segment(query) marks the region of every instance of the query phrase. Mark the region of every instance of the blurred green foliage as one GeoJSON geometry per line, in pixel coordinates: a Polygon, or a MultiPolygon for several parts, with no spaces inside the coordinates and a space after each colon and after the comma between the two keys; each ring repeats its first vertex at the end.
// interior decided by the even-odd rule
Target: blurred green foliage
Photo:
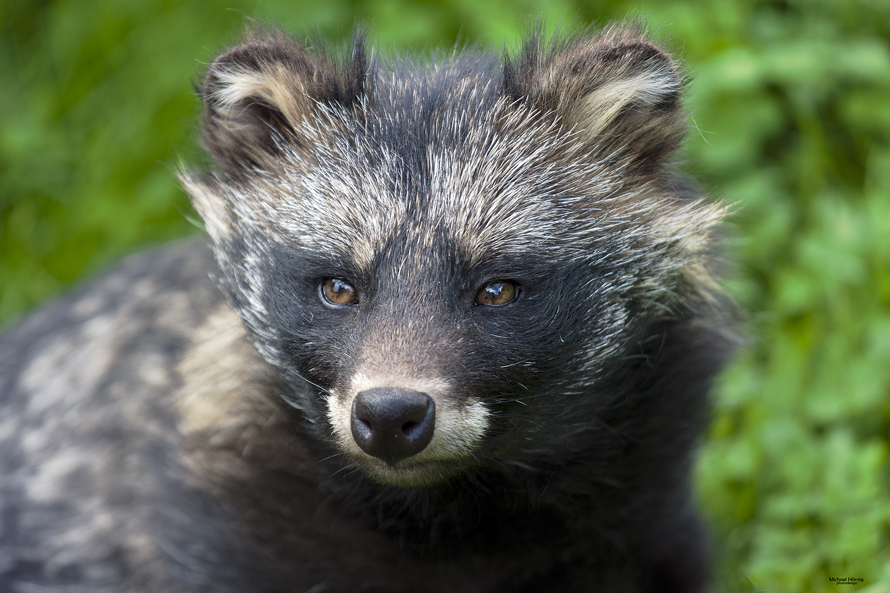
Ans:
{"type": "Polygon", "coordinates": [[[730,290],[746,314],[743,351],[719,383],[715,420],[698,466],[697,490],[715,531],[716,580],[721,591],[835,591],[831,577],[862,577],[863,583],[845,590],[890,593],[890,163],[890,3],[885,0],[642,0],[631,7],[615,1],[379,0],[360,3],[343,0],[229,0],[225,8],[208,0],[91,0],[68,2],[8,0],[0,6],[0,320],[4,323],[134,248],[194,232],[190,207],[174,176],[177,162],[202,159],[195,140],[198,105],[190,87],[219,48],[234,40],[247,17],[297,30],[343,40],[356,22],[368,23],[383,49],[448,47],[458,40],[500,47],[513,44],[531,17],[545,15],[549,26],[596,23],[642,15],[688,64],[693,78],[689,95],[694,127],[683,156],[704,185],[736,206],[730,221],[730,290]]]}

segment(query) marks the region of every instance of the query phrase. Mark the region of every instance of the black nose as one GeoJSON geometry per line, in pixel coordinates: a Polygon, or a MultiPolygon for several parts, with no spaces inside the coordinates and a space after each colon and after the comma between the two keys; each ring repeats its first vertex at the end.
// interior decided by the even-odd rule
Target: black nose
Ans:
{"type": "Polygon", "coordinates": [[[364,452],[392,464],[400,460],[417,454],[427,446],[432,438],[435,427],[435,404],[427,394],[403,388],[380,387],[371,389],[358,393],[353,403],[351,419],[351,430],[355,441],[364,452]]]}

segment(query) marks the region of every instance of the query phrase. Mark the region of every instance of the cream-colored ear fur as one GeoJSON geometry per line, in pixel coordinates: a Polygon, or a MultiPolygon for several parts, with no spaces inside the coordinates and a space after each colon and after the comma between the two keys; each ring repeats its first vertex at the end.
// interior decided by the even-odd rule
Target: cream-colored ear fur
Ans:
{"type": "Polygon", "coordinates": [[[286,143],[298,149],[306,144],[299,136],[299,128],[304,121],[316,117],[320,104],[335,104],[345,107],[352,105],[364,91],[365,64],[364,41],[357,37],[354,46],[351,63],[340,69],[322,52],[311,52],[282,32],[250,32],[245,42],[224,53],[211,64],[200,92],[206,110],[203,123],[204,143],[219,168],[236,177],[253,170],[274,167],[281,147],[286,143]]]}
{"type": "Polygon", "coordinates": [[[679,145],[686,127],[680,96],[685,79],[677,64],[669,55],[648,40],[639,25],[625,28],[609,28],[589,38],[583,38],[555,47],[547,47],[540,36],[533,37],[513,64],[508,63],[505,73],[505,90],[516,99],[544,110],[555,111],[563,124],[577,131],[579,138],[598,152],[620,159],[630,165],[652,166],[659,163],[679,145]]]}

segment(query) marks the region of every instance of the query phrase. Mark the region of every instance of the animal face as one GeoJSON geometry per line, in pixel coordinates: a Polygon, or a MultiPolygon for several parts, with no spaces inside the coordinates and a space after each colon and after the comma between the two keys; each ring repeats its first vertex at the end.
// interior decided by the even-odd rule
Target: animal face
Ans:
{"type": "Polygon", "coordinates": [[[351,461],[381,482],[402,486],[431,483],[478,464],[493,463],[588,429],[599,408],[608,407],[610,394],[601,386],[644,326],[670,316],[679,304],[706,298],[712,282],[706,267],[709,229],[721,217],[719,209],[688,197],[669,169],[667,160],[682,136],[681,75],[670,58],[633,31],[612,29],[593,37],[548,45],[532,38],[518,58],[503,62],[467,52],[424,67],[409,61],[368,62],[361,39],[344,67],[280,34],[258,34],[213,62],[203,86],[205,142],[219,169],[213,173],[182,176],[212,238],[226,289],[260,353],[280,370],[290,388],[285,398],[351,461]]]}

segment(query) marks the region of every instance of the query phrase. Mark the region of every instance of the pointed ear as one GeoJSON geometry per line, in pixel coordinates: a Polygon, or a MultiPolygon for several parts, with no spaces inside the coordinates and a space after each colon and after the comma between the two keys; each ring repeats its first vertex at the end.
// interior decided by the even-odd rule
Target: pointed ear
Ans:
{"type": "Polygon", "coordinates": [[[319,104],[353,105],[365,91],[366,61],[363,36],[356,34],[351,58],[345,67],[339,68],[322,52],[313,53],[282,32],[250,32],[245,42],[223,53],[210,66],[199,93],[204,104],[203,139],[206,148],[219,167],[236,177],[249,170],[271,166],[283,147],[291,143],[296,149],[305,148],[306,140],[299,137],[299,129],[302,123],[317,116],[319,104]]]}
{"type": "Polygon", "coordinates": [[[556,114],[565,125],[576,130],[580,138],[598,153],[613,156],[645,168],[658,164],[679,145],[685,132],[685,114],[680,101],[684,78],[678,64],[664,51],[646,39],[641,27],[637,25],[626,28],[609,28],[591,37],[572,40],[547,48],[540,33],[533,35],[517,58],[505,66],[504,92],[510,98],[556,114]]]}

